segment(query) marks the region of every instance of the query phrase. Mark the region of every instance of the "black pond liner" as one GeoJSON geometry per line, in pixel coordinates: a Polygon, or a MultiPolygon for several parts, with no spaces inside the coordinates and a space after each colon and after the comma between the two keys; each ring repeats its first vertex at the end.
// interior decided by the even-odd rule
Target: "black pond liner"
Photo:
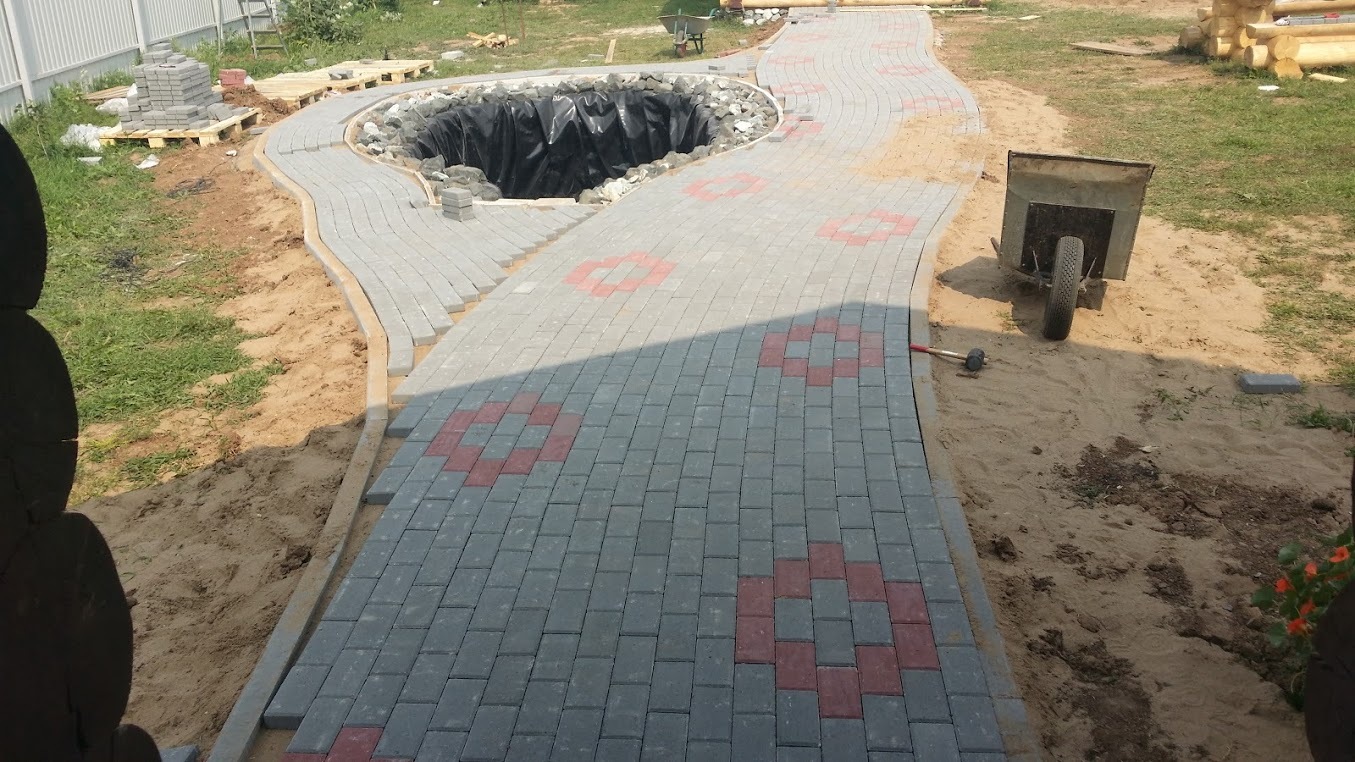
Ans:
{"type": "Polygon", "coordinates": [[[708,144],[719,134],[720,124],[709,109],[682,95],[642,90],[623,90],[609,93],[591,92],[561,94],[530,101],[522,100],[461,106],[432,117],[413,145],[412,154],[421,160],[441,155],[448,166],[465,165],[480,168],[507,198],[568,197],[623,176],[629,168],[658,160],[670,152],[689,153],[698,146],[708,144]]]}

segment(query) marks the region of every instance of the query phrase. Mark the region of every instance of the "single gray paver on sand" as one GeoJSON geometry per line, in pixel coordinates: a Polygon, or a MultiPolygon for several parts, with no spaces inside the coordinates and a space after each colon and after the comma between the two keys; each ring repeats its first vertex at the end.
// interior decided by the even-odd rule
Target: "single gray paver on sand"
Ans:
{"type": "MultiPolygon", "coordinates": [[[[290,753],[327,753],[341,732],[374,743],[383,757],[485,759],[939,759],[1004,750],[998,718],[1020,717],[1017,697],[990,694],[926,467],[910,374],[909,299],[918,262],[960,203],[981,167],[894,138],[905,121],[929,116],[908,140],[942,142],[982,129],[975,100],[930,54],[931,23],[923,12],[797,13],[757,67],[758,79],[789,111],[775,138],[668,173],[564,231],[455,326],[436,318],[481,277],[502,278],[469,253],[462,257],[437,213],[417,207],[417,190],[390,169],[363,162],[336,144],[343,130],[288,128],[268,148],[285,172],[325,198],[321,235],[361,281],[396,344],[440,339],[394,395],[407,405],[391,429],[406,439],[367,497],[387,506],[302,656],[267,710],[270,726],[298,728],[290,753]],[[405,199],[407,211],[338,221],[335,209],[367,204],[366,195],[315,189],[334,175],[405,199]],[[908,162],[880,162],[887,152],[914,151],[908,162]]],[[[372,101],[366,97],[324,107],[339,122],[372,101]]]]}

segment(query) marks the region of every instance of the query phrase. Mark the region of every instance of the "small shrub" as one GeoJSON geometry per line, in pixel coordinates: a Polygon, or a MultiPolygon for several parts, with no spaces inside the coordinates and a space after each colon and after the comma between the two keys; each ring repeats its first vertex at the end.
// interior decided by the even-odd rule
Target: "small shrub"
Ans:
{"type": "Polygon", "coordinates": [[[355,3],[350,0],[292,0],[287,6],[284,22],[290,37],[304,42],[339,43],[355,41],[360,35],[362,27],[352,15],[355,3]]]}

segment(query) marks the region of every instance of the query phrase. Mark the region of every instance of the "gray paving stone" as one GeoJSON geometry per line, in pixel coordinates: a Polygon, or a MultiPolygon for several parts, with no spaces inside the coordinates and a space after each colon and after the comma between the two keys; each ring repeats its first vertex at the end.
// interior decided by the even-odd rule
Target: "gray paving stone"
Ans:
{"type": "Polygon", "coordinates": [[[912,746],[907,714],[903,697],[872,695],[864,695],[862,699],[867,735],[867,746],[873,751],[912,751],[912,746]]]}
{"type": "Polygon", "coordinates": [[[516,707],[498,706],[481,706],[477,712],[465,745],[462,751],[462,759],[472,762],[502,760],[506,756],[518,710],[516,707]]]}
{"type": "Polygon", "coordinates": [[[609,693],[601,733],[605,737],[643,739],[645,726],[648,709],[649,685],[613,685],[609,693]]]}
{"type": "Polygon", "coordinates": [[[368,677],[354,701],[344,724],[351,727],[385,727],[396,704],[405,679],[405,675],[381,675],[373,674],[368,677]]]}
{"type": "Polygon", "coordinates": [[[775,716],[768,714],[735,714],[733,724],[732,758],[741,762],[774,762],[776,755],[776,741],[777,725],[775,716]]]}
{"type": "Polygon", "coordinates": [[[688,732],[688,717],[685,715],[650,712],[647,719],[641,759],[659,762],[685,758],[688,732]]]}
{"type": "Polygon", "coordinates": [[[1002,736],[998,725],[991,698],[987,696],[951,696],[950,701],[956,736],[961,750],[968,752],[995,752],[1003,750],[1002,736]]]}
{"type": "Polygon", "coordinates": [[[313,702],[292,738],[287,748],[288,752],[327,754],[334,742],[353,704],[353,698],[320,697],[313,702]]]}
{"type": "Polygon", "coordinates": [[[804,599],[781,598],[775,600],[775,636],[777,640],[792,641],[814,641],[814,621],[811,601],[804,599]]]}
{"type": "Polygon", "coordinates": [[[464,732],[430,731],[423,738],[415,762],[455,762],[460,759],[460,755],[468,733],[464,732]]]}
{"type": "Polygon", "coordinates": [[[617,652],[617,640],[621,633],[621,611],[589,611],[584,618],[584,628],[579,637],[579,656],[615,656],[617,652]]]}
{"type": "Polygon", "coordinates": [[[552,760],[577,760],[581,762],[588,762],[594,759],[603,720],[603,709],[566,708],[562,714],[551,756],[552,760]]]}
{"type": "Polygon", "coordinates": [[[849,601],[847,584],[845,580],[813,579],[811,583],[813,617],[817,620],[836,619],[850,620],[852,616],[849,601]]]}
{"type": "Polygon", "coordinates": [[[882,602],[851,602],[853,631],[856,643],[863,644],[891,645],[893,641],[892,628],[887,604],[882,602]]]}
{"type": "Polygon", "coordinates": [[[847,762],[868,759],[865,727],[864,720],[844,719],[826,719],[821,720],[822,751],[825,762],[847,762]]]}
{"type": "Polygon", "coordinates": [[[264,716],[265,727],[283,729],[294,729],[298,727],[329,673],[330,667],[326,665],[298,665],[290,671],[269,704],[264,716]]]}
{"type": "Polygon", "coordinates": [[[989,695],[988,687],[981,658],[976,648],[969,646],[943,647],[937,649],[947,693],[956,694],[989,695]]]}
{"type": "Polygon", "coordinates": [[[420,653],[410,670],[398,700],[402,703],[436,703],[440,700],[448,681],[454,657],[450,654],[420,653]]]}
{"type": "Polygon", "coordinates": [[[413,758],[418,754],[435,708],[435,704],[423,703],[401,703],[396,705],[385,725],[385,729],[375,751],[373,756],[409,758],[413,758]]]}
{"type": "Polygon", "coordinates": [[[610,684],[613,662],[612,658],[582,657],[575,660],[573,673],[569,682],[569,690],[566,697],[566,708],[605,708],[608,689],[610,684]]]}
{"type": "Polygon", "coordinates": [[[692,707],[689,723],[689,737],[696,740],[731,741],[732,735],[733,689],[728,687],[696,686],[693,691],[692,707]]]}
{"type": "Polygon", "coordinates": [[[655,665],[650,697],[650,712],[689,712],[692,693],[693,669],[693,662],[659,662],[655,665]]]}
{"type": "Polygon", "coordinates": [[[913,722],[911,726],[914,755],[921,759],[943,762],[959,762],[960,756],[956,735],[956,729],[949,724],[923,723],[913,722]]]}
{"type": "Polygon", "coordinates": [[[627,635],[658,635],[661,618],[663,595],[655,593],[633,593],[627,595],[627,602],[623,615],[621,633],[627,635]]]}
{"type": "Polygon", "coordinates": [[[938,646],[971,645],[974,640],[967,613],[962,603],[937,603],[928,602],[928,610],[931,621],[934,640],[938,646]]]}
{"type": "Polygon", "coordinates": [[[779,746],[776,749],[776,758],[777,762],[821,762],[823,756],[820,749],[811,747],[801,747],[779,746]]]}
{"type": "Polygon", "coordinates": [[[345,649],[337,657],[318,693],[319,697],[340,697],[355,698],[363,685],[379,652],[374,649],[345,649]]]}
{"type": "Polygon", "coordinates": [[[615,664],[612,679],[613,683],[622,684],[632,683],[639,684],[648,684],[652,677],[658,638],[643,636],[622,636],[617,644],[615,664]]]}
{"type": "Polygon", "coordinates": [[[605,738],[598,741],[596,752],[596,762],[636,762],[640,759],[642,744],[639,739],[605,738]]]}
{"type": "Polygon", "coordinates": [[[516,733],[538,734],[553,737],[558,727],[559,719],[563,710],[568,683],[556,681],[542,681],[533,679],[529,681],[515,728],[516,733]]]}
{"type": "Polygon", "coordinates": [[[548,736],[534,735],[523,735],[515,733],[510,742],[506,758],[518,762],[548,762],[553,749],[554,739],[548,736]]]}
{"type": "Polygon", "coordinates": [[[475,718],[487,681],[474,679],[452,678],[446,682],[443,692],[431,717],[429,727],[435,730],[452,730],[469,731],[475,718]]]}
{"type": "Polygon", "coordinates": [[[906,709],[910,720],[924,722],[948,722],[952,719],[941,672],[931,670],[902,670],[901,674],[903,684],[906,709]]]}
{"type": "Polygon", "coordinates": [[[451,673],[453,677],[487,679],[492,669],[499,645],[503,636],[502,632],[470,631],[466,635],[457,654],[451,673]]]}
{"type": "Polygon", "coordinates": [[[708,741],[690,740],[687,745],[687,762],[732,762],[732,746],[730,742],[724,741],[708,741]]]}
{"type": "Polygon", "coordinates": [[[661,619],[658,637],[657,658],[662,661],[694,661],[696,652],[697,630],[697,614],[664,614],[661,619]]]}
{"type": "Polygon", "coordinates": [[[776,712],[777,744],[784,746],[818,746],[820,742],[820,732],[818,694],[811,691],[794,691],[778,690],[776,698],[776,712]]]}

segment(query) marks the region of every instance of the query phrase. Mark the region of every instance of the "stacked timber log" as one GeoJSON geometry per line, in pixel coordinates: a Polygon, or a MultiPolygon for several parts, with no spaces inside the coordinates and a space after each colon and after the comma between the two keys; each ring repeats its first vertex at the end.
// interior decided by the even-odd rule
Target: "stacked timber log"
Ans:
{"type": "Polygon", "coordinates": [[[1213,0],[1213,6],[1197,9],[1198,22],[1184,28],[1179,38],[1180,47],[1188,49],[1202,49],[1207,56],[1241,62],[1252,68],[1267,69],[1280,78],[1301,78],[1305,69],[1355,64],[1355,22],[1346,22],[1341,13],[1355,11],[1355,0],[1213,0]]]}

